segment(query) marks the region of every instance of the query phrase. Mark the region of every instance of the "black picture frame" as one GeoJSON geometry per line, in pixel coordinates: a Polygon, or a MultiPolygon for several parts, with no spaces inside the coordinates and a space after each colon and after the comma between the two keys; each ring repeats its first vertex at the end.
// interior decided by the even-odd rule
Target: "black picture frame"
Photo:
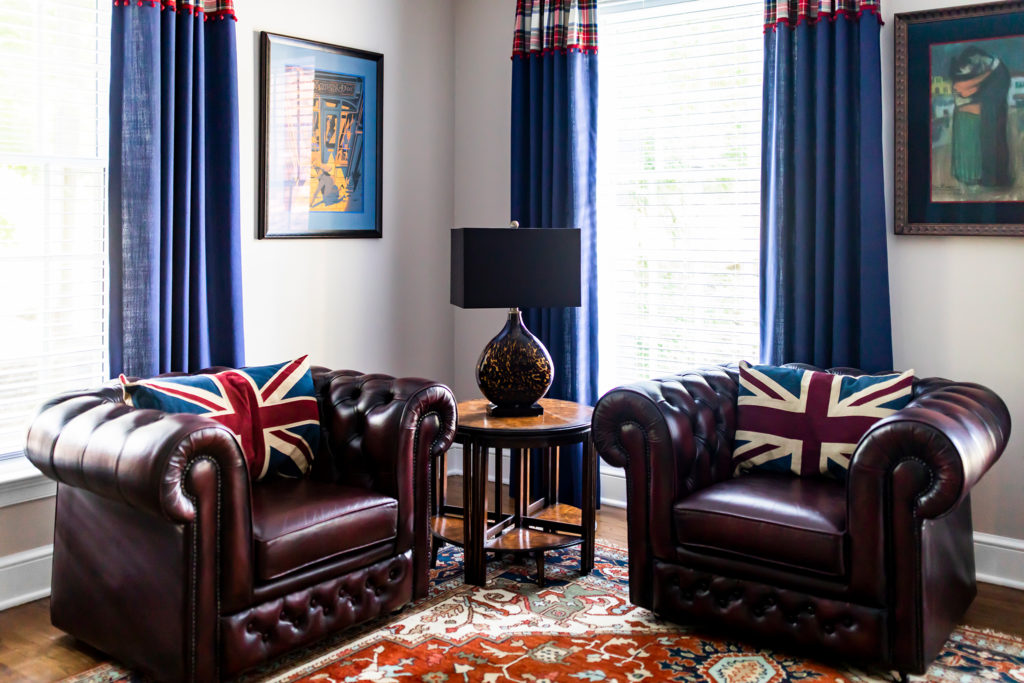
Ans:
{"type": "Polygon", "coordinates": [[[1024,0],[1019,0],[895,14],[895,171],[894,175],[895,233],[911,235],[1024,235],[1024,0]],[[998,105],[1003,91],[1005,106],[998,105]]]}
{"type": "Polygon", "coordinates": [[[383,86],[383,54],[340,46],[262,31],[260,37],[258,239],[327,238],[382,238],[383,86]]]}

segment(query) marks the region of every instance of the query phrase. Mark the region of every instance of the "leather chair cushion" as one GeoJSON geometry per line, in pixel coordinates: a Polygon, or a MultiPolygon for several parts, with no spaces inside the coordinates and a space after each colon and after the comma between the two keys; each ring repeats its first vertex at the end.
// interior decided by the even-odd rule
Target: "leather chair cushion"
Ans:
{"type": "Polygon", "coordinates": [[[846,487],[837,481],[758,473],[753,473],[717,483],[688,496],[674,505],[675,530],[678,542],[692,551],[728,554],[758,564],[767,562],[807,571],[839,576],[845,574],[846,487]]]}
{"type": "Polygon", "coordinates": [[[252,517],[257,581],[269,581],[314,563],[348,554],[395,538],[397,534],[398,501],[367,489],[308,479],[294,480],[272,478],[252,488],[252,517]]]}

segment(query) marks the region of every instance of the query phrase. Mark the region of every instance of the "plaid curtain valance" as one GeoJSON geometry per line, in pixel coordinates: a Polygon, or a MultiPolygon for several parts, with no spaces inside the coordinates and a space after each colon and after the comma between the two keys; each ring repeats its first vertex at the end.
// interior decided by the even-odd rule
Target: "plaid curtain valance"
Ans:
{"type": "Polygon", "coordinates": [[[866,13],[873,14],[881,24],[880,7],[880,0],[766,0],[765,11],[765,30],[773,29],[780,24],[794,26],[804,21],[815,23],[823,19],[833,21],[838,17],[857,18],[866,13]]]}
{"type": "Polygon", "coordinates": [[[237,20],[234,9],[234,0],[200,0],[195,2],[168,0],[114,0],[112,5],[126,7],[158,7],[165,10],[186,14],[191,14],[196,16],[203,15],[204,20],[215,18],[223,19],[228,18],[237,20]]]}
{"type": "Polygon", "coordinates": [[[518,0],[516,10],[513,56],[525,56],[560,51],[597,52],[596,0],[518,0]]]}

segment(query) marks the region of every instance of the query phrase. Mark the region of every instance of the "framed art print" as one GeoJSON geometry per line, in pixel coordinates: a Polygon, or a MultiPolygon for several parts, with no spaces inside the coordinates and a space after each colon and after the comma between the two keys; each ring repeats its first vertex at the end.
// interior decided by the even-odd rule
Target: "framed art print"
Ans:
{"type": "Polygon", "coordinates": [[[896,14],[895,101],[895,233],[901,234],[992,235],[1024,235],[1024,2],[1012,1],[900,14],[896,14]]]}
{"type": "Polygon", "coordinates": [[[259,238],[381,237],[382,125],[382,54],[261,32],[259,232],[259,238]]]}

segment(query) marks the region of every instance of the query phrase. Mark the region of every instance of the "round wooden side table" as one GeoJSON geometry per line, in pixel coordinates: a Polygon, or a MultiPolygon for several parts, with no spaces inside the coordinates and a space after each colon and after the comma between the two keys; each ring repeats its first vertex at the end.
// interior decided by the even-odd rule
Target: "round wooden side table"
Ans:
{"type": "Polygon", "coordinates": [[[464,470],[462,507],[450,505],[446,499],[446,454],[434,463],[432,526],[434,538],[432,564],[436,562],[437,548],[445,542],[464,547],[465,582],[486,585],[486,552],[530,553],[537,559],[539,585],[544,583],[544,551],[581,544],[581,574],[588,574],[594,566],[597,459],[590,436],[592,407],[571,402],[553,399],[542,399],[543,415],[528,417],[492,417],[486,414],[487,399],[478,399],[458,403],[458,424],[454,441],[462,445],[464,470]],[[559,449],[583,443],[582,508],[558,502],[559,449]],[[540,450],[542,466],[539,491],[530,491],[530,449],[540,450]],[[503,512],[503,452],[509,449],[511,513],[503,512]],[[494,496],[488,496],[489,458],[494,455],[494,496]]]}

